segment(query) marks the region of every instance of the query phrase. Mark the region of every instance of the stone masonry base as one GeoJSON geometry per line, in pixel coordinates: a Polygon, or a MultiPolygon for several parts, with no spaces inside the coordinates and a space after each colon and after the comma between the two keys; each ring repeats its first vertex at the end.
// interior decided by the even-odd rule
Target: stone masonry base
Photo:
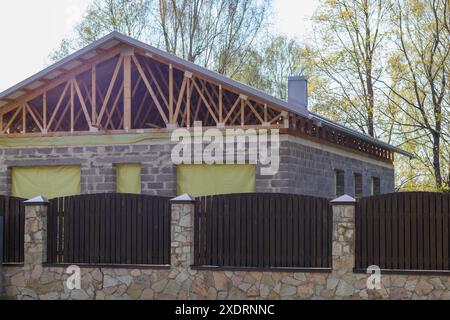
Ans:
{"type": "Polygon", "coordinates": [[[382,285],[380,290],[366,290],[367,274],[354,274],[340,275],[336,272],[328,273],[299,273],[265,272],[183,270],[176,269],[168,270],[92,268],[81,268],[81,290],[69,290],[64,283],[69,275],[65,273],[65,269],[60,267],[44,267],[36,265],[32,268],[26,267],[7,267],[4,271],[6,292],[7,296],[17,299],[97,299],[101,300],[118,299],[240,299],[450,299],[450,276],[382,275],[382,285]]]}

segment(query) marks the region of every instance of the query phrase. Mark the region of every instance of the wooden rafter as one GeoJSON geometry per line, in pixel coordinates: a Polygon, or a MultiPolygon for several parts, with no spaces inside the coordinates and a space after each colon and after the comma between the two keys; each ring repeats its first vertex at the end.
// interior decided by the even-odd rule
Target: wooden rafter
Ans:
{"type": "Polygon", "coordinates": [[[2,99],[7,103],[0,108],[0,133],[8,136],[23,135],[51,135],[57,133],[80,134],[96,126],[101,131],[121,132],[128,130],[171,127],[178,126],[191,127],[194,121],[201,121],[205,127],[263,127],[296,130],[303,136],[317,138],[392,161],[393,155],[391,151],[338,130],[324,126],[320,126],[303,117],[291,114],[271,102],[237,89],[226,82],[221,82],[175,61],[156,55],[150,57],[142,50],[124,44],[120,44],[110,49],[98,50],[99,56],[79,59],[81,65],[72,69],[59,69],[62,74],[53,79],[48,78],[38,79],[41,83],[37,89],[18,90],[18,99],[2,99]]]}
{"type": "Polygon", "coordinates": [[[169,122],[166,115],[163,110],[163,109],[158,100],[156,95],[147,78],[144,72],[138,59],[133,54],[132,59],[135,64],[141,77],[145,84],[153,100],[153,101],[165,123],[168,124],[169,122]]]}
{"type": "MultiPolygon", "coordinates": [[[[112,58],[116,56],[122,51],[123,45],[118,46],[108,51],[103,55],[95,57],[91,59],[84,65],[80,66],[76,68],[72,71],[64,73],[58,77],[50,81],[44,83],[44,85],[34,90],[33,91],[18,98],[19,101],[30,101],[40,96],[45,92],[50,90],[68,81],[72,78],[77,76],[91,69],[93,64],[99,64],[112,58]]],[[[0,114],[4,114],[18,107],[18,103],[14,101],[0,108],[0,114]]]]}
{"type": "Polygon", "coordinates": [[[93,126],[92,125],[91,117],[90,116],[83,96],[79,87],[78,83],[76,79],[73,79],[73,84],[75,88],[76,92],[82,108],[83,114],[84,112],[85,119],[87,122],[89,127],[93,126]]]}
{"type": "Polygon", "coordinates": [[[42,133],[44,131],[43,127],[40,122],[31,108],[28,103],[25,103],[25,106],[28,112],[31,116],[33,120],[34,120],[36,124],[39,128],[42,133]]]}
{"type": "Polygon", "coordinates": [[[98,116],[97,123],[98,128],[101,124],[101,121],[108,103],[114,86],[123,60],[123,56],[120,56],[116,64],[108,89],[98,116]]]}
{"type": "Polygon", "coordinates": [[[47,126],[46,129],[49,129],[55,118],[57,113],[58,112],[63,100],[65,97],[65,96],[70,84],[70,82],[68,81],[65,86],[63,90],[62,94],[61,94],[57,104],[56,105],[55,109],[54,109],[47,126]]]}

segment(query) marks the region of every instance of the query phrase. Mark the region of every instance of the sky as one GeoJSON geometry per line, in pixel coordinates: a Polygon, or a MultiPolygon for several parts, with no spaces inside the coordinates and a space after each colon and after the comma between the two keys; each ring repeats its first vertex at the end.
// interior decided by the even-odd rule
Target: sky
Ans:
{"type": "MultiPolygon", "coordinates": [[[[3,91],[38,72],[50,64],[49,57],[50,52],[57,47],[61,39],[71,35],[74,27],[80,19],[91,0],[9,0],[0,2],[0,39],[1,43],[0,56],[0,92],[3,91]]],[[[317,0],[273,0],[273,15],[271,23],[272,32],[284,34],[302,40],[311,30],[309,20],[317,5],[317,0]]]]}

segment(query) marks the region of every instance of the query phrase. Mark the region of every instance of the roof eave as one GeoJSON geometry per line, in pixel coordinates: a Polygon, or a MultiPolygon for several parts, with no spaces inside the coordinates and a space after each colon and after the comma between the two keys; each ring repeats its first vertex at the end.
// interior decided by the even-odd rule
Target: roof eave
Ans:
{"type": "Polygon", "coordinates": [[[379,145],[386,149],[406,156],[411,159],[414,158],[414,155],[402,149],[379,140],[354,130],[332,121],[325,117],[310,111],[310,117],[319,121],[322,121],[331,126],[335,128],[343,131],[350,134],[369,142],[379,145]]]}

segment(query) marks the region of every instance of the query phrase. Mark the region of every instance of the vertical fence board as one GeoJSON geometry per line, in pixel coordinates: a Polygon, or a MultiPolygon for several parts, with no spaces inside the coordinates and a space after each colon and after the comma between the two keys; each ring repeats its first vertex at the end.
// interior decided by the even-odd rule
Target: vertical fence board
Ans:
{"type": "Polygon", "coordinates": [[[450,193],[445,195],[442,199],[443,225],[443,269],[450,269],[449,252],[450,248],[449,244],[450,240],[449,229],[449,217],[450,213],[449,206],[450,197],[450,193]]]}
{"type": "Polygon", "coordinates": [[[407,269],[411,269],[411,207],[410,198],[408,195],[404,195],[403,200],[404,205],[405,223],[405,263],[404,268],[407,269]]]}
{"type": "Polygon", "coordinates": [[[116,265],[130,264],[165,265],[170,264],[170,213],[169,198],[143,195],[119,194],[99,194],[64,197],[50,200],[47,235],[48,241],[49,263],[116,265]]]}
{"type": "Polygon", "coordinates": [[[429,198],[429,223],[430,231],[429,235],[430,247],[430,270],[435,270],[436,268],[436,204],[433,197],[431,195],[429,198]]]}
{"type": "Polygon", "coordinates": [[[424,237],[423,216],[424,216],[423,209],[423,195],[419,193],[416,198],[417,199],[416,203],[417,229],[417,266],[419,270],[424,268],[424,237]]]}
{"type": "Polygon", "coordinates": [[[194,236],[195,242],[194,264],[200,266],[258,268],[331,268],[332,214],[331,206],[328,199],[288,194],[280,194],[250,193],[248,194],[223,195],[200,197],[196,205],[195,222],[196,231],[194,236]]]}
{"type": "Polygon", "coordinates": [[[356,246],[355,265],[357,269],[364,269],[373,264],[379,265],[381,269],[404,270],[429,270],[433,271],[450,270],[449,253],[450,236],[449,231],[449,195],[444,193],[418,192],[405,192],[364,198],[360,199],[356,206],[356,231],[356,246]],[[379,242],[376,237],[374,243],[370,242],[379,230],[379,242]],[[380,217],[379,224],[376,222],[378,213],[380,217]],[[379,260],[377,255],[379,249],[379,260]],[[371,255],[374,250],[375,255],[371,255]]]}
{"type": "Polygon", "coordinates": [[[410,268],[413,269],[418,269],[418,262],[417,237],[418,233],[417,228],[417,198],[415,197],[409,197],[408,201],[410,208],[411,219],[410,238],[410,244],[411,242],[410,251],[410,268]]]}

